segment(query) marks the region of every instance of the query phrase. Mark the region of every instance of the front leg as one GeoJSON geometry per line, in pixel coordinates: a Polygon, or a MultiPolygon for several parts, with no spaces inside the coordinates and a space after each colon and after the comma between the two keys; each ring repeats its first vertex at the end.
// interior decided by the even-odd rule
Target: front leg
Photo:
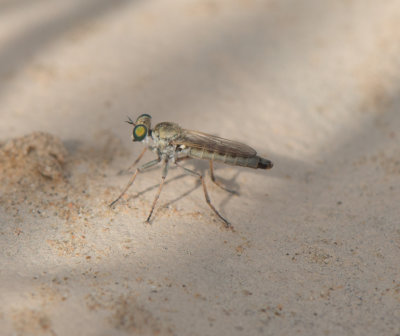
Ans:
{"type": "Polygon", "coordinates": [[[141,153],[134,162],[133,164],[126,169],[122,170],[117,174],[119,175],[123,175],[121,174],[129,173],[133,167],[137,165],[144,155],[147,150],[147,147],[145,147],[141,153]]]}
{"type": "Polygon", "coordinates": [[[109,206],[111,207],[121,199],[121,198],[126,192],[133,183],[135,180],[138,173],[153,166],[157,164],[161,161],[161,160],[160,156],[159,158],[146,163],[147,164],[142,165],[141,167],[137,168],[135,172],[122,192],[109,206]]]}
{"type": "Polygon", "coordinates": [[[156,204],[158,200],[162,189],[167,175],[168,173],[168,159],[165,159],[163,163],[163,166],[162,179],[157,192],[153,201],[152,207],[150,212],[146,220],[146,223],[150,223],[150,219],[152,215],[156,204]]]}

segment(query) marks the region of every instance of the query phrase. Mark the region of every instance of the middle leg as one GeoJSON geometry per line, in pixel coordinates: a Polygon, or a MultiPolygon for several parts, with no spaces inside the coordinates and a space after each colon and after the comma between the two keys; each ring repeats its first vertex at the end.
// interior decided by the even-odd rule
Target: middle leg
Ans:
{"type": "Polygon", "coordinates": [[[240,193],[236,192],[238,191],[232,190],[224,186],[218,181],[216,179],[214,174],[213,161],[211,160],[209,160],[210,170],[210,175],[212,182],[216,184],[219,187],[224,190],[233,194],[237,195],[240,193]]]}

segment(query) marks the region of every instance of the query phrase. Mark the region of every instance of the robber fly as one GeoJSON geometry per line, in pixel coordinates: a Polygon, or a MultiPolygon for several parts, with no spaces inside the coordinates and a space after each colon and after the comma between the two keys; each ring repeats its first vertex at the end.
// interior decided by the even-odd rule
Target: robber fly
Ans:
{"type": "Polygon", "coordinates": [[[181,128],[178,124],[170,122],[161,122],[151,129],[151,116],[147,114],[141,114],[134,123],[130,118],[127,122],[133,126],[133,131],[132,140],[135,142],[141,142],[145,144],[145,148],[133,164],[128,170],[137,164],[143,156],[148,148],[157,155],[157,159],[151,161],[146,163],[137,169],[120,195],[110,205],[111,208],[126,192],[133,183],[138,173],[159,163],[162,163],[162,179],[148,216],[146,222],[149,223],[151,217],[165,181],[168,171],[169,164],[173,163],[188,173],[200,179],[201,181],[206,202],[212,210],[224,224],[228,229],[231,225],[216,209],[211,203],[203,176],[197,172],[180,165],[179,162],[185,159],[192,158],[209,160],[210,166],[210,173],[212,181],[222,188],[226,190],[214,177],[213,166],[213,161],[222,162],[231,165],[253,168],[268,169],[272,168],[274,164],[269,160],[258,156],[255,150],[247,145],[234,141],[225,139],[204,133],[181,128]]]}

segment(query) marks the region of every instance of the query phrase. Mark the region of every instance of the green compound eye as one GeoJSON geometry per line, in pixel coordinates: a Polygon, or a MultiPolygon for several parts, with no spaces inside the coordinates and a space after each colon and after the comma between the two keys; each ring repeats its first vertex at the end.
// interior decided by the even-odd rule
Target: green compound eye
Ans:
{"type": "Polygon", "coordinates": [[[136,125],[133,130],[133,133],[134,141],[142,141],[147,135],[147,131],[148,133],[147,127],[143,125],[136,125]]]}

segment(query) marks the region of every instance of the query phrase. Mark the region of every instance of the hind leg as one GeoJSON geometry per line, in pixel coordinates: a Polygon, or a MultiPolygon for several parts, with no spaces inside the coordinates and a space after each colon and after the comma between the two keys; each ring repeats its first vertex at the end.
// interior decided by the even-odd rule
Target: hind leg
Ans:
{"type": "Polygon", "coordinates": [[[216,179],[214,174],[213,161],[211,160],[209,161],[210,165],[210,175],[212,182],[222,189],[233,194],[237,195],[240,193],[236,192],[238,191],[232,190],[224,186],[218,181],[216,179]]]}
{"type": "Polygon", "coordinates": [[[225,228],[232,228],[231,224],[220,214],[212,204],[210,199],[208,193],[204,179],[204,177],[200,174],[194,171],[184,167],[175,162],[176,165],[188,173],[199,178],[201,181],[205,198],[206,201],[209,206],[212,210],[224,224],[225,228]]]}

